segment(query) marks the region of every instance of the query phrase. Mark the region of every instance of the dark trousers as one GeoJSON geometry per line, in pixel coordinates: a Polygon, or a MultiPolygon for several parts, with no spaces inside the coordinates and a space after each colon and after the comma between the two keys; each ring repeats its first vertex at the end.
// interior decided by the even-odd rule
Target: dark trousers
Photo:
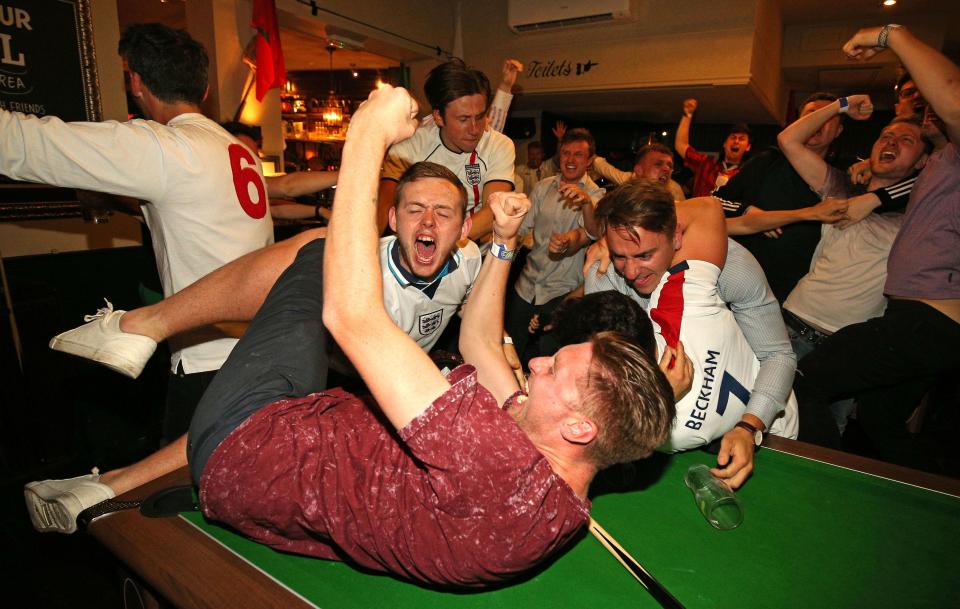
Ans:
{"type": "Polygon", "coordinates": [[[213,371],[185,374],[181,362],[176,373],[171,373],[168,379],[166,400],[161,430],[161,445],[172,442],[188,431],[192,417],[199,402],[215,376],[217,372],[213,371]]]}
{"type": "Polygon", "coordinates": [[[800,440],[837,448],[841,447],[839,433],[829,410],[830,402],[854,396],[858,403],[858,421],[881,458],[912,467],[923,467],[905,423],[925,393],[943,373],[960,368],[960,324],[927,305],[914,301],[891,299],[884,316],[843,328],[828,338],[799,362],[794,386],[800,407],[800,440]]]}
{"type": "Polygon", "coordinates": [[[292,264],[279,278],[269,293],[264,303],[214,379],[198,405],[190,427],[187,452],[192,478],[198,484],[208,459],[222,440],[259,409],[281,399],[306,396],[327,387],[327,334],[322,322],[323,292],[322,266],[325,239],[318,239],[303,247],[292,264]]]}
{"type": "Polygon", "coordinates": [[[545,303],[537,304],[530,304],[518,294],[515,288],[511,288],[508,293],[506,301],[506,307],[504,327],[514,342],[514,346],[523,365],[526,369],[528,361],[536,356],[553,354],[542,352],[537,337],[542,335],[543,326],[550,322],[554,310],[563,302],[565,295],[553,299],[545,303]],[[535,336],[529,332],[530,321],[534,315],[539,315],[540,325],[540,330],[535,336]]]}

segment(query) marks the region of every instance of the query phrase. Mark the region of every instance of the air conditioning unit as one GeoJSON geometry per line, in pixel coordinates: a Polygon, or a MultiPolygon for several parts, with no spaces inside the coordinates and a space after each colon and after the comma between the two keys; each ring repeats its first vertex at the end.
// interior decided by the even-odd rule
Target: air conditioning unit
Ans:
{"type": "Polygon", "coordinates": [[[508,0],[508,25],[515,33],[523,33],[579,26],[610,23],[635,19],[634,4],[637,0],[508,0]]]}

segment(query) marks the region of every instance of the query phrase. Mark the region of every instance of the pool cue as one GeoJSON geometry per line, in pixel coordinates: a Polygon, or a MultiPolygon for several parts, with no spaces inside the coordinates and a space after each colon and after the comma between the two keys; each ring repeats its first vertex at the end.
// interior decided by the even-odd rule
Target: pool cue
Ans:
{"type": "Polygon", "coordinates": [[[661,584],[608,533],[591,517],[590,521],[589,530],[606,549],[643,585],[659,604],[666,609],[685,609],[683,605],[661,584]]]}
{"type": "Polygon", "coordinates": [[[18,330],[11,293],[10,292],[4,265],[3,260],[2,252],[0,252],[0,282],[4,295],[5,303],[8,309],[8,315],[11,331],[11,336],[18,361],[20,372],[24,372],[22,351],[22,347],[18,330]]]}

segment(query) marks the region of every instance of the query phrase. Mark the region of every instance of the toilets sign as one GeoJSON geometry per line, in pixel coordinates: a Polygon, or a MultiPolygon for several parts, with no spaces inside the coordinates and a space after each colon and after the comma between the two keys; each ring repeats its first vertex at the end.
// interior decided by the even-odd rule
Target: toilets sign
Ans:
{"type": "Polygon", "coordinates": [[[39,115],[55,115],[65,120],[100,120],[99,90],[93,52],[88,0],[15,0],[0,3],[0,109],[39,115]]]}
{"type": "Polygon", "coordinates": [[[530,79],[549,79],[571,77],[580,77],[585,75],[600,64],[590,59],[586,59],[578,61],[567,59],[558,59],[538,60],[528,60],[525,78],[530,79]]]}

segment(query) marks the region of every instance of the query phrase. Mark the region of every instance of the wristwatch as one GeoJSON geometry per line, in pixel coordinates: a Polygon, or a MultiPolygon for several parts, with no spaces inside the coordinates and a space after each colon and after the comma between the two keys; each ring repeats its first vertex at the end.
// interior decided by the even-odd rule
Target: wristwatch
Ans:
{"type": "Polygon", "coordinates": [[[754,443],[758,448],[761,444],[763,439],[763,432],[749,423],[742,420],[736,423],[735,427],[739,427],[746,430],[751,433],[754,437],[754,443]]]}
{"type": "Polygon", "coordinates": [[[512,261],[514,258],[515,250],[507,249],[504,244],[493,242],[490,247],[490,253],[497,258],[506,261],[512,261]]]}
{"type": "Polygon", "coordinates": [[[902,26],[898,24],[889,24],[884,26],[883,26],[877,40],[877,48],[883,49],[888,48],[888,40],[889,34],[891,30],[897,28],[901,28],[902,26]]]}
{"type": "Polygon", "coordinates": [[[838,114],[843,114],[848,112],[849,107],[849,103],[847,97],[840,97],[837,99],[839,106],[838,114]]]}

